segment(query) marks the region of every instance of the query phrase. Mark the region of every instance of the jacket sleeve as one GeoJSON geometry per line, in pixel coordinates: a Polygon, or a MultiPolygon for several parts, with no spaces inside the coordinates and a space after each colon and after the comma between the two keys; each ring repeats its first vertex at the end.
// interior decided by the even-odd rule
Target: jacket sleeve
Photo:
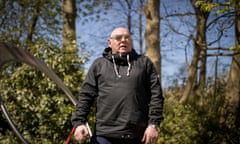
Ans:
{"type": "Polygon", "coordinates": [[[149,90],[150,101],[149,106],[149,119],[148,123],[150,124],[154,124],[159,126],[161,121],[163,120],[163,110],[164,98],[162,94],[162,90],[161,85],[159,80],[158,75],[155,68],[153,64],[149,58],[147,58],[147,71],[148,79],[147,86],[149,90]]]}
{"type": "Polygon", "coordinates": [[[96,67],[96,62],[94,62],[90,68],[88,72],[84,81],[83,81],[79,95],[79,99],[77,104],[76,106],[76,110],[73,114],[71,118],[72,125],[75,127],[76,127],[87,122],[87,117],[89,113],[94,100],[97,95],[97,83],[95,75],[96,67]]]}

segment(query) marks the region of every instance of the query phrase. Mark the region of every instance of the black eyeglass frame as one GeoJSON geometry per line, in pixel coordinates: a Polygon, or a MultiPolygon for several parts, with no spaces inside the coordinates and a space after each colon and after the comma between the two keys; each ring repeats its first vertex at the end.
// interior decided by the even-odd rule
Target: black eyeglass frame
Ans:
{"type": "Polygon", "coordinates": [[[132,36],[130,34],[128,35],[116,35],[113,37],[109,37],[112,39],[116,40],[117,41],[121,41],[124,36],[124,38],[127,42],[128,41],[132,40],[132,36]]]}

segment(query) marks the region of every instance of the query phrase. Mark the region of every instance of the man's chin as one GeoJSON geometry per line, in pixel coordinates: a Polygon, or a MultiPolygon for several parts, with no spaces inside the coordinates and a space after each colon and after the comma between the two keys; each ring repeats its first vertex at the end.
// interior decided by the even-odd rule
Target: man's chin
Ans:
{"type": "Polygon", "coordinates": [[[117,52],[119,53],[127,53],[131,51],[126,49],[122,49],[117,52]]]}

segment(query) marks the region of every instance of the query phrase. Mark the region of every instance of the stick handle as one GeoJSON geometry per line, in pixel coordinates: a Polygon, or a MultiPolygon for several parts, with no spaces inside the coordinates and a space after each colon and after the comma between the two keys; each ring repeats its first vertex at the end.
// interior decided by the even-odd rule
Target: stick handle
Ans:
{"type": "Polygon", "coordinates": [[[92,132],[88,123],[87,121],[86,126],[87,127],[89,134],[89,136],[92,137],[92,132]]]}

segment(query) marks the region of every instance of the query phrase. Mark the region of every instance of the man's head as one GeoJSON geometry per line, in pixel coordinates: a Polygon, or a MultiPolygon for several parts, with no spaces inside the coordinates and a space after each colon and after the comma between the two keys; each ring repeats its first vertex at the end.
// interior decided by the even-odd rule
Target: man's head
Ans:
{"type": "Polygon", "coordinates": [[[108,45],[112,50],[112,52],[113,54],[118,53],[124,53],[132,51],[132,40],[130,32],[129,33],[128,29],[121,27],[114,29],[111,34],[110,38],[108,40],[108,45]]]}

